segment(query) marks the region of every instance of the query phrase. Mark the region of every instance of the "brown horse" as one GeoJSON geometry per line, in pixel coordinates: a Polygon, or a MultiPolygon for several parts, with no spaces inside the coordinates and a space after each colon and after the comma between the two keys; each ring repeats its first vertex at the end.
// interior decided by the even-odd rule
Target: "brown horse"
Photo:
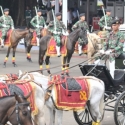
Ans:
{"type": "Polygon", "coordinates": [[[31,32],[34,32],[30,29],[28,30],[14,29],[11,34],[10,41],[11,44],[8,46],[8,49],[6,57],[4,61],[4,67],[6,67],[6,63],[8,59],[11,48],[13,49],[13,52],[12,63],[14,66],[15,67],[16,66],[15,59],[15,54],[17,46],[19,42],[22,38],[26,37],[27,34],[31,32]]]}
{"type": "MultiPolygon", "coordinates": [[[[24,43],[27,55],[27,59],[29,62],[33,62],[32,61],[30,53],[31,49],[34,45],[32,44],[33,34],[32,32],[29,32],[24,39],[24,43]]],[[[40,34],[39,39],[44,36],[48,35],[52,35],[51,34],[47,29],[42,29],[41,32],[41,36],[40,34]]],[[[34,30],[34,32],[35,32],[35,31],[34,30]]]]}
{"type": "Polygon", "coordinates": [[[31,94],[30,92],[27,96],[23,96],[23,97],[14,93],[14,96],[9,96],[1,98],[0,99],[0,123],[1,125],[5,125],[8,121],[13,125],[33,125],[31,117],[31,112],[29,106],[30,106],[28,101],[27,100],[27,99],[30,95],[31,94]]]}
{"type": "MultiPolygon", "coordinates": [[[[66,39],[67,39],[66,44],[67,53],[66,56],[63,57],[63,64],[62,69],[63,73],[65,69],[66,71],[66,75],[70,74],[68,73],[68,69],[69,65],[73,52],[74,54],[75,45],[79,37],[80,38],[84,40],[85,39],[86,31],[84,28],[79,28],[81,29],[77,29],[71,33],[69,35],[66,39]]],[[[48,35],[43,37],[42,37],[40,41],[39,52],[39,63],[41,71],[42,71],[42,66],[44,57],[48,47],[48,44],[52,36],[48,35]]],[[[50,72],[49,65],[49,60],[50,56],[46,56],[45,61],[48,73],[51,74],[50,72]]]]}

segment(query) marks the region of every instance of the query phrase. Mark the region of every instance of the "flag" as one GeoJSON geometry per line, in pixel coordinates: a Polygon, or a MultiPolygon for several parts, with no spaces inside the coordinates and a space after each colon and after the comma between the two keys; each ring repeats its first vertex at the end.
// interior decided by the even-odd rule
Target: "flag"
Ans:
{"type": "Polygon", "coordinates": [[[102,0],[97,0],[97,6],[103,6],[104,5],[102,0]]]}

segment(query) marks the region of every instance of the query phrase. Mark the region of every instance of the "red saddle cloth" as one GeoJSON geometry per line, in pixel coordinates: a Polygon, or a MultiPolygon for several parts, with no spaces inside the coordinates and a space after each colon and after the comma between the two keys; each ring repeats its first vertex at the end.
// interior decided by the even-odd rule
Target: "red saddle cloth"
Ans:
{"type": "MultiPolygon", "coordinates": [[[[88,45],[88,44],[84,46],[83,46],[82,50],[85,55],[87,53],[88,45]]],[[[75,48],[75,52],[78,52],[78,42],[76,42],[75,48]]]]}
{"type": "MultiPolygon", "coordinates": [[[[56,42],[53,37],[52,37],[49,42],[49,43],[46,54],[48,56],[57,56],[56,46],[56,42]]],[[[62,40],[63,39],[65,39],[65,41],[64,45],[61,46],[60,51],[60,52],[62,56],[66,56],[67,54],[66,41],[67,37],[63,36],[62,40]]]]}
{"type": "Polygon", "coordinates": [[[86,79],[77,78],[73,79],[75,78],[68,78],[70,81],[70,83],[66,83],[67,82],[66,78],[65,80],[60,80],[60,76],[54,76],[53,81],[52,79],[52,83],[55,83],[54,87],[56,100],[55,103],[55,104],[57,108],[63,110],[61,109],[66,110],[77,110],[84,109],[87,101],[88,101],[89,93],[89,87],[88,83],[86,79]],[[72,90],[68,90],[71,88],[73,87],[73,89],[72,90]],[[65,88],[64,86],[65,84],[65,88]],[[70,84],[70,87],[69,85],[70,84]]]}
{"type": "MultiPolygon", "coordinates": [[[[29,92],[33,91],[32,92],[30,96],[29,99],[28,99],[31,104],[30,103],[31,109],[33,112],[35,109],[35,104],[34,95],[33,88],[30,82],[25,80],[19,80],[21,81],[17,81],[13,83],[10,84],[15,84],[17,87],[21,89],[24,95],[25,96],[29,94],[29,92]]],[[[7,96],[10,96],[11,94],[11,90],[9,88],[8,84],[0,82],[0,98],[7,96]]]]}
{"type": "Polygon", "coordinates": [[[31,41],[31,45],[33,46],[37,46],[37,38],[36,40],[37,35],[35,31],[33,33],[33,37],[31,41]]]}
{"type": "MultiPolygon", "coordinates": [[[[10,46],[11,44],[11,40],[10,42],[11,35],[13,30],[11,28],[7,33],[6,40],[5,38],[4,45],[6,46],[10,46]]],[[[0,32],[0,38],[2,36],[2,32],[0,32]]]]}

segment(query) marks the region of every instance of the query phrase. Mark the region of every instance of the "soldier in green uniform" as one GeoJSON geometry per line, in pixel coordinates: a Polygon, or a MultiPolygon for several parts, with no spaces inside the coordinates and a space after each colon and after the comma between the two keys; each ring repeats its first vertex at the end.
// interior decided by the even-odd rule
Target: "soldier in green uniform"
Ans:
{"type": "Polygon", "coordinates": [[[4,11],[4,15],[0,17],[0,30],[2,33],[1,43],[1,47],[4,47],[4,41],[6,37],[7,33],[9,29],[14,29],[14,24],[12,19],[10,15],[9,17],[9,9],[7,8],[5,9],[4,9],[3,13],[4,11]]]}
{"type": "Polygon", "coordinates": [[[39,42],[40,34],[41,28],[42,30],[45,26],[46,28],[46,24],[43,16],[40,15],[42,15],[42,11],[41,10],[37,10],[37,15],[35,17],[34,16],[30,22],[33,27],[34,27],[37,34],[37,46],[39,46],[39,42]]]}
{"type": "Polygon", "coordinates": [[[111,10],[109,9],[106,10],[106,15],[101,18],[98,23],[100,27],[104,30],[111,30],[111,24],[113,20],[111,16],[111,10]],[[106,19],[106,23],[105,21],[106,19]]]}
{"type": "Polygon", "coordinates": [[[27,5],[25,12],[26,23],[27,27],[29,27],[29,23],[30,23],[32,17],[31,16],[31,11],[27,5]]]}
{"type": "MultiPolygon", "coordinates": [[[[111,76],[114,78],[115,62],[115,58],[119,56],[119,55],[123,53],[123,46],[125,41],[125,37],[123,33],[120,31],[119,30],[120,22],[117,18],[117,21],[116,19],[112,22],[111,26],[112,30],[107,37],[106,41],[104,43],[103,49],[101,50],[100,51],[101,54],[105,54],[109,56],[109,67],[111,76]]],[[[97,61],[99,61],[98,59],[97,61]]]]}
{"type": "Polygon", "coordinates": [[[79,38],[78,41],[79,42],[78,47],[79,51],[79,55],[82,55],[82,46],[86,45],[88,42],[87,34],[88,36],[89,34],[89,28],[87,22],[85,20],[85,14],[83,13],[79,15],[80,20],[75,23],[72,28],[72,30],[76,30],[75,29],[83,27],[85,30],[86,28],[87,33],[84,40],[79,38]]]}
{"type": "Polygon", "coordinates": [[[53,21],[50,22],[48,26],[48,30],[52,33],[53,33],[54,38],[57,44],[56,43],[57,56],[60,57],[61,56],[60,51],[60,46],[61,42],[60,38],[62,34],[65,35],[69,35],[68,34],[66,27],[61,20],[62,14],[60,13],[56,13],[56,17],[55,22],[53,21]],[[65,34],[63,32],[64,29],[65,34]]]}

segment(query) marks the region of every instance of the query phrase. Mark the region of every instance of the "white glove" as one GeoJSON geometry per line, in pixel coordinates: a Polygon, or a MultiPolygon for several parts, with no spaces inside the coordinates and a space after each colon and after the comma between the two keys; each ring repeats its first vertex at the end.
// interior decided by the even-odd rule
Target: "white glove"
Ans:
{"type": "Polygon", "coordinates": [[[110,55],[110,54],[112,51],[111,50],[107,50],[105,53],[106,55],[110,55]]]}
{"type": "Polygon", "coordinates": [[[87,35],[89,35],[90,34],[87,30],[87,35]]]}
{"type": "Polygon", "coordinates": [[[2,26],[2,27],[6,28],[7,27],[4,23],[2,26]]]}
{"type": "Polygon", "coordinates": [[[69,34],[66,30],[66,33],[63,33],[64,36],[68,36],[69,34]]]}
{"type": "Polygon", "coordinates": [[[38,28],[41,26],[37,25],[35,26],[38,28]]]}
{"type": "Polygon", "coordinates": [[[14,27],[11,27],[11,29],[14,29],[14,27]]]}
{"type": "Polygon", "coordinates": [[[39,28],[43,28],[43,26],[39,26],[39,28]]]}
{"type": "Polygon", "coordinates": [[[112,27],[104,26],[105,29],[110,30],[111,28],[112,27]]]}
{"type": "Polygon", "coordinates": [[[94,64],[98,64],[100,61],[100,59],[99,59],[95,61],[94,64]]]}
{"type": "Polygon", "coordinates": [[[55,34],[57,34],[57,31],[52,32],[55,34]]]}
{"type": "Polygon", "coordinates": [[[44,28],[47,29],[48,28],[45,24],[44,28]]]}
{"type": "Polygon", "coordinates": [[[104,54],[104,50],[100,50],[98,51],[102,54],[104,54]]]}

